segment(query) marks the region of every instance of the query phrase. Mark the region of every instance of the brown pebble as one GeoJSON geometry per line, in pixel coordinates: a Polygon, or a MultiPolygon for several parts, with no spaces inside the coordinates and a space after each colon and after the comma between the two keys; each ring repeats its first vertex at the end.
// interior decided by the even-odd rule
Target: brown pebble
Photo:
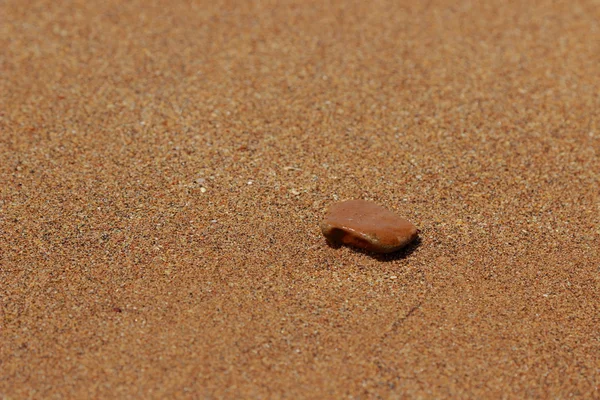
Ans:
{"type": "Polygon", "coordinates": [[[404,247],[417,238],[418,232],[416,226],[409,221],[372,202],[363,200],[348,200],[331,205],[321,225],[321,230],[328,241],[333,245],[338,246],[344,244],[379,253],[391,253],[404,247]]]}

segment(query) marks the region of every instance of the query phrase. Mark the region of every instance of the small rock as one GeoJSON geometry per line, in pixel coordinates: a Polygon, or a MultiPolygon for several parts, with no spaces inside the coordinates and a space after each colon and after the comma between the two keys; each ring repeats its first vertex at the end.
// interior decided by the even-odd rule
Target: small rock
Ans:
{"type": "Polygon", "coordinates": [[[321,225],[321,229],[325,237],[332,245],[339,246],[344,244],[379,253],[391,253],[404,247],[417,238],[418,232],[416,226],[409,221],[398,216],[392,212],[372,202],[363,200],[348,200],[331,205],[321,225]]]}

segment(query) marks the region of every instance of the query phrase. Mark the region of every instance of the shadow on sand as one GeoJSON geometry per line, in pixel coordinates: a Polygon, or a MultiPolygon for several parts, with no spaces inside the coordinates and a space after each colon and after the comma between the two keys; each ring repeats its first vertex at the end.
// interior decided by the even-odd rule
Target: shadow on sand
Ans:
{"type": "MultiPolygon", "coordinates": [[[[407,258],[421,245],[422,241],[420,237],[417,237],[414,241],[404,248],[392,253],[383,254],[371,252],[366,250],[348,246],[350,250],[356,253],[367,255],[379,261],[384,262],[390,262],[407,258]]],[[[329,247],[337,249],[343,246],[341,245],[335,245],[328,242],[329,247]]]]}

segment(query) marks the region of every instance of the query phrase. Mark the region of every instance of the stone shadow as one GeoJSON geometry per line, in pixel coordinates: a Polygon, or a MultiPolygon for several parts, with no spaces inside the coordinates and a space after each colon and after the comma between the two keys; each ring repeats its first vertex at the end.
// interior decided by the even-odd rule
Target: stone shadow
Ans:
{"type": "MultiPolygon", "coordinates": [[[[366,255],[379,261],[384,262],[390,262],[404,259],[408,257],[421,245],[422,241],[421,237],[417,237],[416,239],[407,246],[395,252],[386,254],[376,253],[362,249],[357,248],[349,246],[347,246],[352,252],[366,255]]],[[[344,245],[333,244],[326,240],[328,246],[335,249],[338,249],[344,245]]]]}

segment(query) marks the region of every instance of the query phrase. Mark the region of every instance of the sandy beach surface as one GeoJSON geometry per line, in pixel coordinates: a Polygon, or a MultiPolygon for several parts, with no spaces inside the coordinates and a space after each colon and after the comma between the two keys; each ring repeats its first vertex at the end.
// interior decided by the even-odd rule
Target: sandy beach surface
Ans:
{"type": "Polygon", "coordinates": [[[470,398],[600,398],[600,3],[596,1],[328,1],[4,0],[0,6],[0,399],[117,398],[273,399],[470,398]],[[370,199],[411,221],[420,229],[420,243],[405,252],[382,256],[327,245],[318,227],[329,204],[347,199],[370,199]]]}

